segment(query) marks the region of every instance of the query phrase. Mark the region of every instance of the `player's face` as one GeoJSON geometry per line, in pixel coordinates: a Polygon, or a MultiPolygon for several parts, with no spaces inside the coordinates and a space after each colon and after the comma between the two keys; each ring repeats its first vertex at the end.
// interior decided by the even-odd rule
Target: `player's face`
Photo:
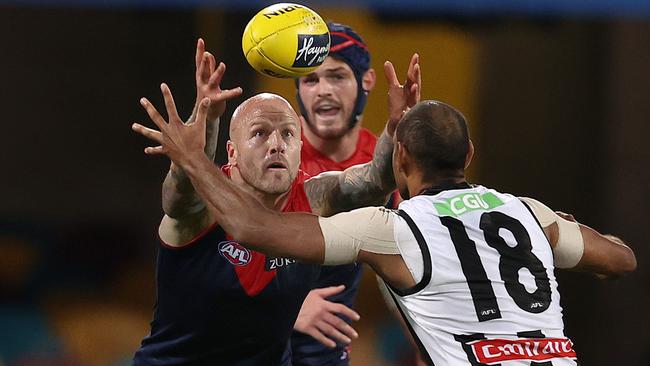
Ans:
{"type": "Polygon", "coordinates": [[[270,102],[256,105],[249,114],[242,118],[242,125],[234,136],[231,135],[232,150],[230,154],[230,163],[238,169],[245,182],[257,190],[270,194],[281,194],[288,191],[297,173],[300,162],[300,151],[301,147],[300,134],[300,126],[298,118],[294,111],[286,104],[270,102]]]}
{"type": "Polygon", "coordinates": [[[328,56],[323,63],[313,72],[299,80],[299,93],[307,114],[308,127],[314,134],[323,139],[336,139],[342,137],[349,129],[349,121],[353,112],[358,90],[356,79],[352,70],[345,62],[328,56]]]}

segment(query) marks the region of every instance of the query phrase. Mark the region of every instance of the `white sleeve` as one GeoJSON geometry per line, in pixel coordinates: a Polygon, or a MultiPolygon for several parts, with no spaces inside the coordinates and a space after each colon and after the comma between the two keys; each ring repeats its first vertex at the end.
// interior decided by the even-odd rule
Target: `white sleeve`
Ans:
{"type": "Polygon", "coordinates": [[[553,250],[555,267],[560,268],[573,268],[578,264],[584,253],[584,244],[581,232],[578,223],[566,220],[559,216],[544,204],[531,198],[523,197],[519,198],[528,205],[531,209],[543,228],[547,227],[554,223],[558,224],[558,240],[553,250]]]}
{"type": "Polygon", "coordinates": [[[356,261],[359,250],[382,254],[400,254],[395,242],[393,225],[395,213],[382,207],[368,207],[342,213],[329,217],[319,217],[319,223],[325,242],[324,264],[331,265],[350,263],[356,261]]]}

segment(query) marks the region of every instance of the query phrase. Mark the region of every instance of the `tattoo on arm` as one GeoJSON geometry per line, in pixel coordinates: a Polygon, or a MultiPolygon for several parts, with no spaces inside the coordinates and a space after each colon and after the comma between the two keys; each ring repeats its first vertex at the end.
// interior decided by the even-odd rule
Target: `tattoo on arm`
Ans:
{"type": "Polygon", "coordinates": [[[329,216],[339,212],[351,210],[359,207],[384,204],[387,200],[387,196],[396,188],[392,170],[392,162],[393,142],[385,130],[377,141],[372,161],[368,163],[354,166],[340,172],[330,172],[319,175],[305,182],[305,189],[313,212],[323,216],[329,216]]]}
{"type": "MultiPolygon", "coordinates": [[[[164,180],[162,188],[162,200],[163,210],[168,216],[178,219],[190,215],[196,214],[204,210],[205,206],[198,194],[196,192],[189,178],[182,168],[171,162],[170,169],[164,180]]],[[[219,124],[219,119],[207,122],[205,154],[212,160],[215,158],[218,140],[219,124]]],[[[187,122],[188,123],[194,123],[194,112],[187,122]]]]}

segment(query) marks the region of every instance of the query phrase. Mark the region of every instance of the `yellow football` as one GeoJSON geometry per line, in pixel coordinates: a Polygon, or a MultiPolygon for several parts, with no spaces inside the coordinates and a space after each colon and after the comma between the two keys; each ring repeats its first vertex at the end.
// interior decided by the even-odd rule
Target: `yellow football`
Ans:
{"type": "Polygon", "coordinates": [[[259,72],[269,76],[282,78],[297,77],[308,74],[320,65],[329,53],[330,43],[330,36],[327,25],[317,13],[303,5],[288,3],[279,3],[264,8],[251,19],[245,28],[242,38],[242,47],[244,55],[251,66],[259,72]]]}

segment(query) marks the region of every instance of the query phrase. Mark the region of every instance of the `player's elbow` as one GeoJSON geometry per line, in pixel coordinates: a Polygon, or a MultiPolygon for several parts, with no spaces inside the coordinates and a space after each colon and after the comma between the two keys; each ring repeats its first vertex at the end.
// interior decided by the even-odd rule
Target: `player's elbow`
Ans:
{"type": "Polygon", "coordinates": [[[176,203],[170,203],[163,200],[162,206],[163,210],[164,213],[168,216],[175,219],[179,219],[183,217],[186,213],[184,211],[182,206],[176,203]]]}
{"type": "Polygon", "coordinates": [[[636,270],[637,266],[637,262],[636,257],[633,251],[628,247],[626,247],[625,250],[626,254],[625,254],[623,259],[622,260],[620,273],[623,275],[630,273],[636,270]]]}
{"type": "Polygon", "coordinates": [[[626,246],[621,248],[621,252],[617,255],[617,259],[611,263],[606,274],[603,274],[598,277],[605,279],[615,279],[626,275],[636,270],[637,266],[637,261],[634,252],[628,247],[626,246]]]}

